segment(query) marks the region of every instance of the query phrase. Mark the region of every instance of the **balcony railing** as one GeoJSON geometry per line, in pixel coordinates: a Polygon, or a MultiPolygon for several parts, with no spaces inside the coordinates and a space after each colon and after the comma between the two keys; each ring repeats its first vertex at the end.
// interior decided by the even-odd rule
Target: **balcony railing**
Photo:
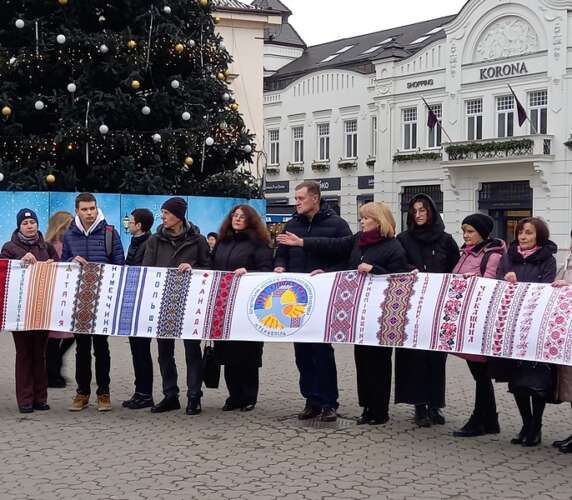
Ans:
{"type": "Polygon", "coordinates": [[[503,138],[484,140],[443,143],[443,162],[464,164],[474,162],[483,162],[483,163],[503,161],[515,161],[543,157],[547,157],[552,155],[552,148],[553,136],[545,135],[533,135],[513,138],[503,138]]]}

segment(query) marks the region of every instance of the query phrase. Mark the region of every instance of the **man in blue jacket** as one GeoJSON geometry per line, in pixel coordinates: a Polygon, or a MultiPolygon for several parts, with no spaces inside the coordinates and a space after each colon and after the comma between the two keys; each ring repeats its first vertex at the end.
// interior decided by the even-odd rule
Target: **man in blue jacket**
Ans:
{"type": "MultiPolygon", "coordinates": [[[[124,252],[120,237],[116,230],[107,223],[102,212],[97,206],[96,198],[90,193],[81,193],[76,197],[75,204],[76,217],[65,234],[63,240],[62,261],[71,261],[83,266],[89,262],[121,265],[125,263],[124,252]]],[[[95,358],[95,367],[97,386],[98,411],[111,411],[110,392],[110,356],[107,336],[98,335],[78,334],[76,338],[76,371],[77,393],[70,407],[70,411],[80,411],[88,406],[91,390],[92,373],[91,368],[91,358],[92,342],[95,358]]]]}
{"type": "MultiPolygon", "coordinates": [[[[330,422],[337,420],[338,397],[337,374],[334,351],[331,344],[319,343],[294,343],[295,359],[300,375],[299,381],[301,394],[306,400],[305,409],[297,416],[301,420],[311,419],[320,416],[321,421],[330,422]]],[[[316,182],[307,181],[298,185],[295,190],[296,213],[286,225],[284,230],[300,237],[323,237],[334,238],[347,236],[353,234],[347,222],[321,203],[320,185],[316,182]]],[[[275,272],[309,273],[313,275],[323,272],[331,272],[345,270],[348,262],[340,261],[338,257],[308,253],[301,247],[291,247],[280,245],[277,250],[275,261],[275,272]]]]}

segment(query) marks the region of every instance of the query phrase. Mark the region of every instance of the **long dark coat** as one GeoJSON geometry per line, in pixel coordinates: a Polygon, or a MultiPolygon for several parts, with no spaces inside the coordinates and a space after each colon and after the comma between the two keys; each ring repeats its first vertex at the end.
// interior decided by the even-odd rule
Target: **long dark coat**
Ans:
{"type": "MultiPolygon", "coordinates": [[[[231,238],[225,238],[218,242],[213,251],[212,260],[212,269],[220,271],[234,271],[240,268],[245,268],[250,272],[270,272],[273,268],[273,258],[272,251],[267,244],[259,240],[248,231],[235,233],[231,238]]],[[[215,343],[215,354],[223,365],[236,364],[245,365],[245,363],[254,364],[260,368],[262,364],[263,342],[231,341],[220,341],[215,343]]]]}
{"type": "MultiPolygon", "coordinates": [[[[426,404],[436,408],[441,408],[445,406],[445,390],[446,380],[445,373],[446,353],[403,349],[396,349],[395,376],[395,395],[396,403],[404,403],[416,405],[426,404]]],[[[417,269],[421,272],[440,273],[450,273],[457,263],[460,257],[459,248],[452,236],[445,232],[445,226],[434,201],[428,195],[420,194],[413,198],[410,203],[410,208],[421,199],[425,199],[429,204],[433,223],[419,227],[415,225],[413,218],[409,215],[407,221],[408,229],[397,236],[405,250],[410,267],[417,269]]]]}

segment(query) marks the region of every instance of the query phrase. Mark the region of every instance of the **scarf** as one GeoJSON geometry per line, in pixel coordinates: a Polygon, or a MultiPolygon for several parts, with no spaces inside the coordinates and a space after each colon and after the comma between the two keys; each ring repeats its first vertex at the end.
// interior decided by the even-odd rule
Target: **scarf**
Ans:
{"type": "Polygon", "coordinates": [[[363,247],[373,245],[382,241],[384,238],[380,233],[379,228],[374,230],[367,231],[359,233],[359,237],[358,246],[363,247]]]}
{"type": "Polygon", "coordinates": [[[25,245],[30,246],[39,241],[39,234],[38,232],[34,237],[27,237],[20,232],[18,230],[17,235],[17,236],[20,242],[24,243],[25,245]]]}
{"type": "Polygon", "coordinates": [[[524,258],[522,259],[526,259],[535,253],[541,248],[537,246],[536,246],[531,249],[527,250],[522,250],[520,246],[518,246],[517,249],[518,249],[518,253],[524,258]]]}

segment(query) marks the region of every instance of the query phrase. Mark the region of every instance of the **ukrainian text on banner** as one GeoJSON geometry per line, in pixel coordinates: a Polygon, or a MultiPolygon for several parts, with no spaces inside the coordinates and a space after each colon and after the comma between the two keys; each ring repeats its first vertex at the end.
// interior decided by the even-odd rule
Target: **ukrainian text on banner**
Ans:
{"type": "Polygon", "coordinates": [[[526,283],[514,285],[501,281],[440,274],[409,274],[374,276],[351,271],[321,275],[257,273],[236,277],[231,273],[200,271],[181,273],[171,269],[88,264],[82,268],[74,264],[38,264],[24,268],[19,261],[0,260],[0,305],[2,330],[26,330],[43,329],[118,336],[139,336],[167,338],[288,342],[324,342],[390,346],[540,361],[572,365],[572,287],[554,288],[549,285],[526,283]]]}

